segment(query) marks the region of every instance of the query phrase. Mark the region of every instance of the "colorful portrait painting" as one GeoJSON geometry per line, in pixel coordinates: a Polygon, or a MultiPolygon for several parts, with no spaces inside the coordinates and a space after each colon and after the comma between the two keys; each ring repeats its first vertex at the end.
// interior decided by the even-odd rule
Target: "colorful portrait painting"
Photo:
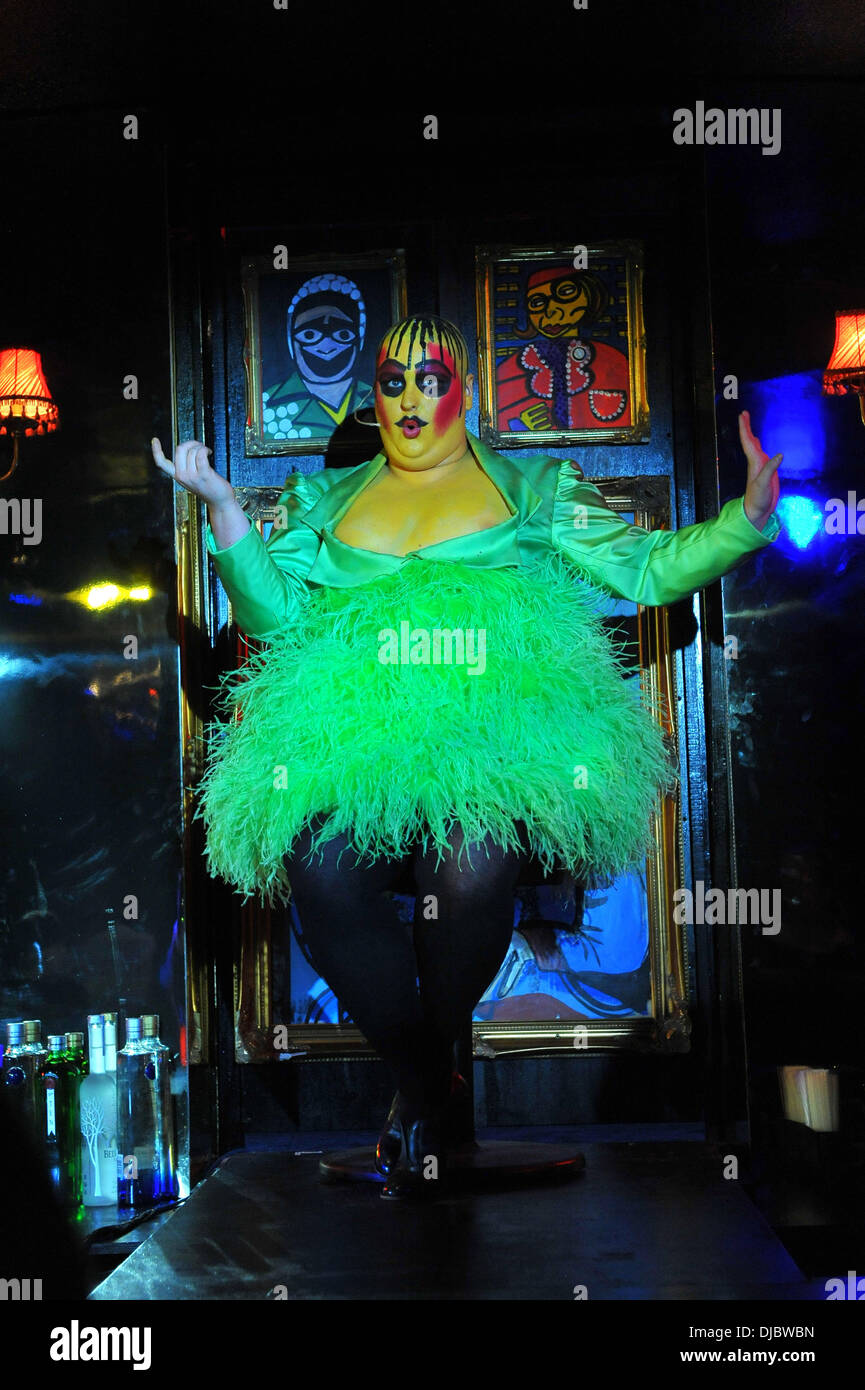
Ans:
{"type": "Polygon", "coordinates": [[[325,452],[356,410],[371,406],[375,348],[384,330],[405,313],[405,275],[401,252],[292,261],[269,256],[248,259],[244,266],[243,286],[246,318],[246,364],[248,396],[246,452],[251,455],[325,452]]]}
{"type": "Polygon", "coordinates": [[[637,243],[611,243],[604,246],[537,249],[482,248],[477,255],[481,394],[481,438],[497,447],[510,448],[586,441],[631,442],[648,437],[648,408],[645,396],[645,348],[642,322],[640,249],[637,243]]]}

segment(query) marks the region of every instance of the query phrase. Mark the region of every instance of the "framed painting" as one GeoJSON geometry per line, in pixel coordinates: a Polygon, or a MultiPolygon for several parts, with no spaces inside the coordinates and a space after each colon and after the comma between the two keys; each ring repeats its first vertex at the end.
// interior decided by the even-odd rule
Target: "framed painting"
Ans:
{"type": "Polygon", "coordinates": [[[242,269],[245,327],[244,359],[247,393],[246,456],[323,453],[339,444],[340,428],[359,408],[371,406],[376,345],[388,327],[406,314],[405,264],[402,250],[290,259],[277,247],[274,254],[244,258],[242,269]]]}
{"type": "Polygon", "coordinates": [[[476,251],[480,439],[496,448],[565,447],[575,443],[631,443],[649,439],[649,415],[645,379],[645,341],[642,306],[642,250],[639,241],[622,241],[566,247],[481,247],[476,251]]]}
{"type": "MultiPolygon", "coordinates": [[[[672,795],[658,798],[651,821],[651,849],[643,866],[601,888],[587,886],[563,870],[540,881],[517,883],[514,929],[509,952],[472,1014],[475,1053],[490,1056],[500,1052],[631,1047],[681,1051],[689,1048],[690,1024],[687,1005],[687,939],[676,919],[674,888],[682,881],[684,854],[680,800],[672,795]]],[[[626,678],[642,685],[670,743],[677,748],[676,688],[666,609],[645,607],[625,600],[611,600],[607,622],[616,629],[626,663],[626,678]]],[[[667,480],[625,478],[598,483],[607,504],[631,523],[651,530],[670,525],[667,480]]]]}
{"type": "MultiPolygon", "coordinates": [[[[521,1052],[557,1053],[563,1050],[687,1050],[689,1042],[687,947],[686,928],[675,920],[674,892],[683,879],[682,820],[677,796],[659,798],[651,823],[651,849],[643,866],[601,890],[588,888],[565,872],[532,875],[531,865],[516,886],[512,942],[500,968],[473,1012],[472,1031],[476,1056],[521,1052]]],[[[240,954],[235,962],[236,1059],[243,1062],[303,1058],[370,1055],[369,1046],[304,949],[302,929],[293,907],[268,909],[251,900],[241,908],[240,954]]],[[[609,622],[622,640],[628,678],[645,686],[649,701],[673,746],[677,745],[675,676],[665,610],[610,600],[609,622]]],[[[665,478],[610,479],[598,483],[607,503],[633,523],[651,529],[670,525],[669,484],[665,478]]],[[[238,488],[238,499],[265,539],[275,516],[279,488],[238,488]]],[[[399,884],[393,893],[410,940],[414,901],[410,884],[399,884]]],[[[237,657],[240,662],[255,646],[238,635],[237,657]]]]}

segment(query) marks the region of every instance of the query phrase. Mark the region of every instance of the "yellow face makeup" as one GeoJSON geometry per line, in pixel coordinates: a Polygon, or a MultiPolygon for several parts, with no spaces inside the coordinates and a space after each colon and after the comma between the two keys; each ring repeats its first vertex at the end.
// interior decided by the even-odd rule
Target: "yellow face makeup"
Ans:
{"type": "Polygon", "coordinates": [[[467,450],[465,416],[472,403],[472,376],[466,373],[467,361],[461,340],[431,319],[408,319],[384,336],[377,357],[375,388],[375,411],[381,432],[383,450],[394,467],[420,471],[459,459],[467,450]]]}
{"type": "Polygon", "coordinates": [[[580,320],[584,317],[589,304],[588,293],[576,280],[565,277],[538,284],[529,289],[526,302],[529,319],[538,334],[551,338],[573,336],[577,333],[580,320]]]}

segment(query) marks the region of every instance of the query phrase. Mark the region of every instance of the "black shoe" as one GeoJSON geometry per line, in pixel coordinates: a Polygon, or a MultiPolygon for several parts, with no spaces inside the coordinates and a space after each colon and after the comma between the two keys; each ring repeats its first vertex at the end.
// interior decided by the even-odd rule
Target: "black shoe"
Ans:
{"type": "MultiPolygon", "coordinates": [[[[458,1072],[453,1071],[451,1081],[450,1092],[442,1114],[442,1136],[446,1149],[459,1149],[474,1144],[474,1112],[466,1081],[458,1072]]],[[[401,1121],[404,1109],[404,1101],[398,1090],[394,1095],[384,1128],[379,1137],[374,1161],[376,1170],[383,1176],[388,1177],[402,1161],[405,1167],[406,1151],[406,1139],[401,1121]]]]}
{"type": "Polygon", "coordinates": [[[446,1108],[430,1111],[412,1123],[407,1134],[407,1167],[415,1180],[426,1190],[433,1191],[439,1187],[445,1176],[447,1166],[446,1123],[446,1108]]]}
{"type": "Polygon", "coordinates": [[[375,1158],[375,1166],[378,1172],[386,1177],[391,1173],[405,1156],[406,1148],[401,1117],[402,1098],[398,1090],[393,1099],[384,1127],[377,1144],[375,1158]]]}
{"type": "Polygon", "coordinates": [[[402,1152],[400,1158],[386,1174],[386,1180],[380,1194],[384,1200],[400,1200],[433,1196],[441,1191],[447,1168],[447,1151],[444,1138],[445,1112],[442,1106],[413,1119],[400,1115],[397,1123],[402,1137],[402,1152]]]}

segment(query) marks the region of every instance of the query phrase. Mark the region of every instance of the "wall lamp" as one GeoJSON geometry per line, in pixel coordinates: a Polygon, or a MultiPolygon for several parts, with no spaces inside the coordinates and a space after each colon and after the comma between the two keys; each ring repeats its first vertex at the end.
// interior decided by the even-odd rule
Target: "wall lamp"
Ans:
{"type": "Polygon", "coordinates": [[[9,470],[0,477],[0,483],[9,478],[17,468],[21,436],[44,435],[59,429],[59,410],[51,395],[44,377],[40,353],[30,348],[0,348],[0,434],[11,435],[13,440],[12,461],[9,470]]]}
{"type": "Polygon", "coordinates": [[[823,375],[823,394],[842,396],[851,391],[859,397],[860,416],[865,425],[865,311],[836,311],[836,331],[834,347],[828,364],[823,375]]]}

